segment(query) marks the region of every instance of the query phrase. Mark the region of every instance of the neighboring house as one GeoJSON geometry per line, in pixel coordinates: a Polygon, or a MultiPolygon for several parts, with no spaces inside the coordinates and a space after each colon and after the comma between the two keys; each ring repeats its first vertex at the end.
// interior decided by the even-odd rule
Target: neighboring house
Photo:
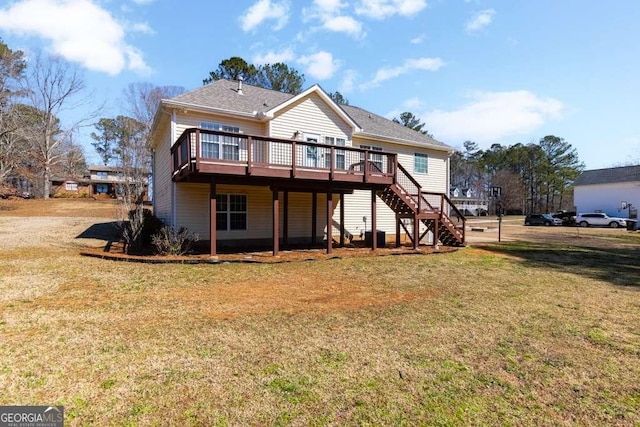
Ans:
{"type": "Polygon", "coordinates": [[[483,216],[488,214],[488,200],[481,198],[475,196],[473,190],[469,188],[452,187],[450,190],[450,199],[461,212],[466,216],[483,216]]]}
{"type": "MultiPolygon", "coordinates": [[[[89,168],[91,187],[91,194],[97,198],[115,198],[122,193],[121,186],[125,183],[125,179],[122,173],[122,169],[118,167],[101,165],[91,165],[89,168]]],[[[145,182],[145,188],[149,183],[145,182]]],[[[145,194],[145,200],[148,198],[145,194]]]]}
{"type": "Polygon", "coordinates": [[[637,218],[637,210],[640,205],[640,165],[602,169],[584,171],[574,182],[574,199],[578,213],[603,212],[611,216],[637,218]]]}
{"type": "MultiPolygon", "coordinates": [[[[374,230],[383,231],[399,245],[401,233],[406,233],[416,247],[420,241],[458,245],[464,242],[464,229],[452,224],[447,214],[452,207],[448,198],[449,156],[454,150],[445,144],[360,108],[336,104],[317,84],[296,96],[226,80],[219,80],[205,86],[161,102],[152,129],[154,212],[164,223],[178,228],[185,227],[210,244],[212,256],[221,247],[270,246],[277,255],[280,245],[290,247],[296,245],[314,246],[323,241],[330,253],[333,240],[342,245],[346,239],[359,239],[374,230]]],[[[378,239],[369,235],[372,248],[378,247],[378,239]]]]}
{"type": "Polygon", "coordinates": [[[54,197],[63,198],[67,197],[72,198],[87,197],[91,196],[91,192],[92,188],[90,180],[87,175],[84,177],[53,177],[51,180],[51,196],[54,197]]]}

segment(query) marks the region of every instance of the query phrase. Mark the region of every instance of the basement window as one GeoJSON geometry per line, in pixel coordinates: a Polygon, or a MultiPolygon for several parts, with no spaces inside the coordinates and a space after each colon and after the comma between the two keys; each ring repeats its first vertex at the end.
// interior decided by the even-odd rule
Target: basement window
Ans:
{"type": "Polygon", "coordinates": [[[247,196],[240,194],[216,194],[216,230],[221,231],[228,231],[247,230],[247,196]]]}

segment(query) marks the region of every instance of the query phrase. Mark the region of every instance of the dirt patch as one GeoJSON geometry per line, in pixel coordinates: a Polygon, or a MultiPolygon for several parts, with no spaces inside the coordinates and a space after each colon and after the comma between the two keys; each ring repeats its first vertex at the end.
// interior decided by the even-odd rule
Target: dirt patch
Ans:
{"type": "Polygon", "coordinates": [[[12,199],[0,200],[0,216],[35,217],[80,217],[109,218],[113,219],[117,218],[117,204],[115,200],[72,199],[32,199],[10,198],[12,199]]]}

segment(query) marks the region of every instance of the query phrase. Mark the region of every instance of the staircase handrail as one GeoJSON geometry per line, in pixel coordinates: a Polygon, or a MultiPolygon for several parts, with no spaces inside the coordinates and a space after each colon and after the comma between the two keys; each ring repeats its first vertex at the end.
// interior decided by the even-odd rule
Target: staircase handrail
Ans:
{"type": "MultiPolygon", "coordinates": [[[[422,194],[432,195],[436,195],[441,196],[441,201],[446,201],[449,207],[454,211],[456,215],[462,222],[462,227],[458,227],[461,231],[464,243],[465,239],[466,219],[462,213],[445,193],[437,193],[433,192],[423,191],[422,194]]],[[[441,219],[445,215],[441,208],[439,215],[441,219]]]]}
{"type": "Polygon", "coordinates": [[[422,191],[422,187],[418,181],[408,172],[402,164],[397,162],[398,171],[403,174],[397,173],[396,184],[404,190],[406,191],[408,197],[411,197],[416,203],[418,207],[418,212],[422,211],[422,203],[424,199],[421,195],[422,191]],[[399,183],[399,179],[401,176],[409,180],[416,188],[416,194],[408,191],[410,189],[405,188],[399,183]]]}

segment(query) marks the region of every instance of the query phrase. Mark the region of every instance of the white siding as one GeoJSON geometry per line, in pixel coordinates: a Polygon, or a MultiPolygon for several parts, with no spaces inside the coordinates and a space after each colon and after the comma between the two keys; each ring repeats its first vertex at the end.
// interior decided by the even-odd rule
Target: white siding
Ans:
{"type": "Polygon", "coordinates": [[[640,182],[628,182],[624,183],[603,184],[595,185],[582,185],[574,187],[574,200],[578,213],[585,213],[599,211],[604,212],[611,216],[627,217],[629,211],[621,209],[621,202],[625,201],[632,204],[636,209],[640,206],[640,182]]]}

